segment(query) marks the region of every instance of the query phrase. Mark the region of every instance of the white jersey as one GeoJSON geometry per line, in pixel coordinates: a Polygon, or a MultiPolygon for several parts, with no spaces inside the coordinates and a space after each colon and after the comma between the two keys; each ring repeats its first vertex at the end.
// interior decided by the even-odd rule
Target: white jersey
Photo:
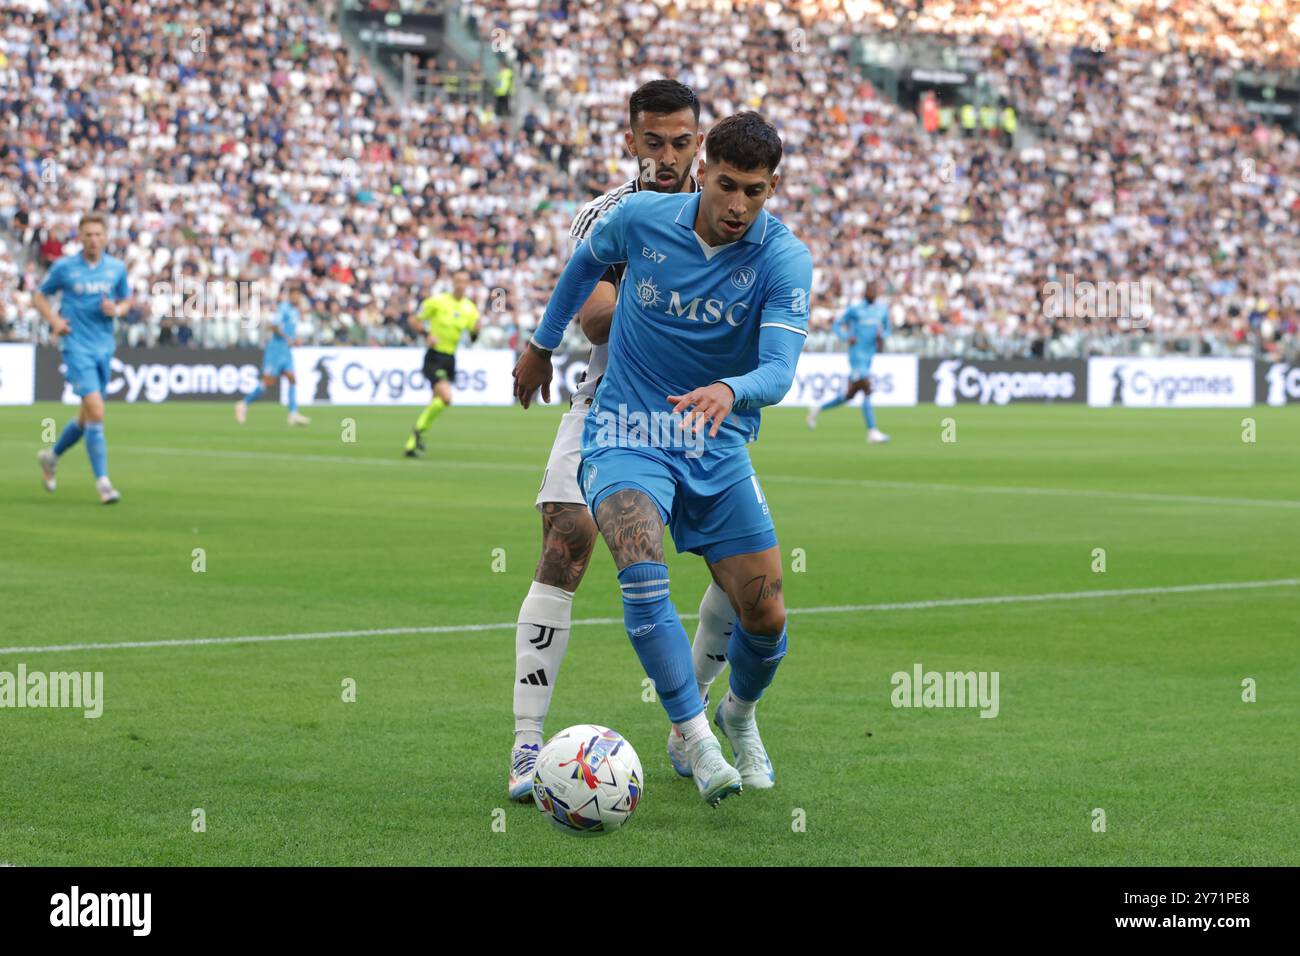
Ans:
{"type": "MultiPolygon", "coordinates": [[[[640,179],[634,179],[590,201],[576,215],[571,226],[570,238],[574,247],[585,239],[600,218],[613,209],[625,198],[641,189],[640,179]]],[[[588,403],[593,399],[597,385],[607,366],[608,348],[606,343],[592,346],[584,378],[574,393],[573,403],[577,404],[580,400],[588,403]]],[[[699,186],[691,175],[689,192],[697,191],[699,186]]],[[[622,264],[610,267],[622,278],[622,264]]]]}

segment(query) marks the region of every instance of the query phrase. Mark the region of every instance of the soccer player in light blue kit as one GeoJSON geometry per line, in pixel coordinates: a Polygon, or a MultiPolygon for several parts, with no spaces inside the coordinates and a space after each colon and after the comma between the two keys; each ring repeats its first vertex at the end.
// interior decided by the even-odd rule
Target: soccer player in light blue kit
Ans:
{"type": "Polygon", "coordinates": [[[309,425],[310,419],[300,414],[298,407],[292,346],[300,344],[297,338],[297,328],[305,298],[300,290],[293,290],[289,300],[282,300],[278,305],[271,329],[271,336],[265,347],[261,379],[253,391],[236,403],[235,410],[236,420],[241,424],[245,423],[248,404],[256,400],[282,376],[288,380],[288,425],[309,425]]]}
{"type": "Polygon", "coordinates": [[[862,413],[868,430],[867,443],[884,443],[890,440],[889,436],[878,430],[871,400],[872,387],[870,377],[871,362],[889,333],[889,307],[882,297],[882,288],[879,280],[872,280],[867,287],[865,299],[849,307],[832,326],[835,333],[849,344],[850,373],[848,388],[844,395],[810,410],[806,420],[810,429],[817,427],[818,413],[850,402],[859,391],[863,394],[862,413]]]}
{"type": "Polygon", "coordinates": [[[108,238],[105,218],[96,212],[83,216],[78,226],[82,252],[59,259],[50,270],[34,297],[34,307],[50,326],[58,342],[64,362],[66,380],[81,401],[77,417],[68,422],[53,449],[43,449],[38,455],[47,492],[56,490],[56,469],[59,458],[83,437],[102,504],[112,504],[121,500],[107,474],[107,448],[104,430],[104,402],[115,345],[113,321],[128,311],[130,291],[125,263],[105,253],[108,238]],[[47,297],[57,294],[61,296],[57,313],[47,297]]]}
{"type": "Polygon", "coordinates": [[[692,194],[636,193],[605,215],[573,254],[551,298],[542,322],[515,369],[516,395],[526,409],[538,387],[549,401],[550,351],[559,344],[565,328],[611,264],[626,263],[609,339],[608,365],[586,420],[578,482],[618,568],[627,633],[684,745],[692,776],[710,806],[744,787],[772,787],[775,775],[754,718],[756,704],[773,679],[787,646],[781,560],[770,512],[745,445],[758,437],[761,406],[778,403],[789,389],[806,334],[812,267],[809,251],[785,225],[762,208],[778,184],[782,144],[774,128],[755,112],[741,112],[718,122],[708,134],[697,176],[702,191],[692,194]],[[726,651],[731,667],[729,691],[715,713],[715,723],[730,740],[737,766],[730,766],[709,726],[693,667],[691,645],[671,600],[663,547],[666,524],[679,551],[700,553],[737,614],[726,651]]]}

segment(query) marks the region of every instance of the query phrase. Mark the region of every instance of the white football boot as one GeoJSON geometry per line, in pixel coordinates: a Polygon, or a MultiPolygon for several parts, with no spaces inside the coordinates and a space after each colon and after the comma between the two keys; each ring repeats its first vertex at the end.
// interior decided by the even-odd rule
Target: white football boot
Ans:
{"type": "Polygon", "coordinates": [[[816,428],[820,410],[820,406],[814,406],[809,411],[806,418],[807,427],[811,430],[816,428]]]}
{"type": "Polygon", "coordinates": [[[295,411],[289,413],[287,421],[290,426],[296,426],[300,425],[305,426],[310,424],[311,419],[295,411]]]}
{"type": "Polygon", "coordinates": [[[667,752],[673,768],[678,775],[684,777],[691,777],[693,773],[690,762],[684,737],[675,725],[670,725],[667,742],[667,752]]]}
{"type": "Polygon", "coordinates": [[[872,428],[868,433],[867,440],[868,444],[883,443],[887,443],[891,441],[891,437],[877,429],[872,428]]]}
{"type": "MultiPolygon", "coordinates": [[[[667,742],[667,752],[674,770],[679,776],[688,778],[693,775],[685,739],[675,724],[670,724],[667,742]]],[[[706,711],[709,703],[709,698],[707,694],[703,700],[706,711]]]]}
{"type": "Polygon", "coordinates": [[[97,479],[96,486],[102,504],[112,504],[117,503],[120,499],[120,495],[113,487],[107,476],[97,479]]]}
{"type": "Polygon", "coordinates": [[[711,807],[715,807],[729,795],[741,793],[743,786],[741,774],[725,760],[718,739],[711,734],[688,750],[693,775],[702,796],[711,807]]]}
{"type": "Polygon", "coordinates": [[[741,776],[744,786],[756,789],[768,789],[774,786],[775,781],[773,768],[758,731],[755,719],[741,720],[734,717],[725,717],[725,697],[715,712],[714,723],[729,740],[736,758],[736,767],[741,776]]]}
{"type": "Polygon", "coordinates": [[[526,744],[513,748],[511,756],[511,768],[508,779],[508,787],[509,799],[522,802],[527,802],[533,800],[533,780],[536,761],[540,751],[540,744],[526,744]]]}
{"type": "Polygon", "coordinates": [[[58,458],[51,449],[43,449],[36,454],[43,473],[43,486],[47,492],[54,492],[57,486],[56,477],[56,470],[58,458]]]}

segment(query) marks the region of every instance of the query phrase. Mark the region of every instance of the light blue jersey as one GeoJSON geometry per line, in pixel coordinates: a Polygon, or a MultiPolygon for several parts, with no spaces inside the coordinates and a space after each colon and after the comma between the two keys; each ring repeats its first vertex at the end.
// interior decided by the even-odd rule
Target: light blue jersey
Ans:
{"type": "MultiPolygon", "coordinates": [[[[751,464],[746,443],[758,437],[761,406],[779,402],[789,390],[807,330],[812,264],[809,252],[778,219],[761,209],[739,240],[707,247],[694,230],[702,195],[637,192],[605,215],[572,254],[533,338],[541,348],[554,348],[608,266],[625,263],[610,331],[607,366],[586,417],[578,482],[592,515],[626,521],[628,502],[613,499],[614,513],[601,507],[610,496],[626,491],[631,501],[652,500],[679,550],[699,553],[712,566],[736,555],[768,555],[778,546],[771,510],[751,464]],[[724,383],[734,394],[733,408],[714,437],[675,445],[670,439],[683,434],[668,395],[681,396],[716,383],[724,383]],[[620,425],[617,437],[607,432],[611,416],[620,425]]],[[[661,559],[642,557],[618,569],[626,632],[671,721],[682,727],[703,712],[688,638],[671,600],[668,567],[661,559]]],[[[727,642],[730,699],[758,701],[788,650],[786,630],[749,633],[737,617],[727,642]]],[[[722,792],[707,781],[701,789],[714,805],[722,792]]],[[[738,793],[742,779],[733,769],[734,782],[722,782],[738,793]]],[[[750,123],[758,114],[740,114],[739,123],[750,123]]]]}
{"type": "Polygon", "coordinates": [[[737,554],[762,552],[777,544],[771,515],[745,446],[758,436],[761,406],[778,403],[790,388],[806,333],[813,264],[808,250],[780,221],[763,210],[739,240],[710,249],[693,230],[701,195],[641,193],[630,196],[600,220],[567,265],[534,338],[542,348],[553,348],[608,266],[626,262],[610,332],[608,364],[585,422],[579,483],[593,515],[607,495],[631,487],[648,495],[655,503],[679,551],[696,551],[712,563],[737,554]],[[717,382],[726,384],[735,396],[732,410],[714,437],[683,442],[668,399],[717,382]]]}
{"type": "Polygon", "coordinates": [[[94,358],[107,360],[115,350],[113,319],[102,312],[102,300],[106,298],[111,302],[119,302],[130,297],[126,266],[118,259],[104,253],[92,267],[79,253],[61,258],[53,266],[38,289],[48,297],[60,292],[59,313],[70,323],[70,332],[61,338],[60,347],[66,355],[70,352],[94,358]]]}
{"type": "MultiPolygon", "coordinates": [[[[130,290],[125,265],[119,260],[103,253],[93,266],[80,253],[57,260],[39,287],[44,296],[60,295],[59,312],[69,324],[69,330],[59,341],[66,381],[77,396],[83,399],[92,394],[107,395],[115,346],[113,318],[103,313],[103,300],[116,303],[129,298],[130,290]]],[[[66,426],[53,450],[54,456],[61,456],[84,436],[88,455],[97,483],[107,483],[107,447],[103,420],[80,422],[74,418],[66,426]]],[[[99,488],[102,503],[113,503],[120,497],[108,484],[99,488]]]]}
{"type": "Polygon", "coordinates": [[[807,248],[775,217],[763,210],[739,240],[709,249],[693,230],[701,195],[640,192],[630,196],[603,217],[573,255],[551,299],[534,339],[543,348],[557,347],[567,326],[609,265],[626,262],[609,339],[609,365],[599,387],[588,420],[584,449],[591,443],[600,410],[657,413],[672,411],[667,395],[680,395],[721,380],[736,394],[733,410],[707,447],[718,450],[752,441],[758,436],[761,406],[778,403],[789,389],[807,328],[812,262],[807,248]]]}
{"type": "Polygon", "coordinates": [[[293,371],[292,344],[296,337],[296,330],[300,315],[297,309],[288,302],[281,302],[278,306],[275,318],[272,325],[271,334],[264,353],[263,374],[277,377],[287,371],[293,371]]]}
{"type": "Polygon", "coordinates": [[[834,331],[843,340],[855,339],[849,350],[850,367],[855,378],[865,378],[869,372],[871,363],[877,351],[877,336],[882,340],[889,335],[889,306],[883,298],[878,298],[875,302],[861,301],[849,307],[834,324],[834,331]]]}

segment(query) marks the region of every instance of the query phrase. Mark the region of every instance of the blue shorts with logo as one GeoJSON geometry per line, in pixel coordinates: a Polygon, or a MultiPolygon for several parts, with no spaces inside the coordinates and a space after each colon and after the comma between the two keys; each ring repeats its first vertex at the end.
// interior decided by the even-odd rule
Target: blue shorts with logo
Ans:
{"type": "Polygon", "coordinates": [[[769,509],[744,444],[712,449],[707,445],[698,457],[654,447],[590,447],[585,442],[578,480],[589,508],[594,516],[601,502],[613,492],[630,488],[642,491],[653,500],[668,527],[678,552],[698,553],[711,563],[736,555],[760,552],[776,546],[777,540],[769,509]]]}
{"type": "Polygon", "coordinates": [[[65,379],[77,396],[83,398],[89,394],[98,392],[102,396],[106,396],[111,370],[112,351],[104,352],[97,352],[71,347],[63,347],[62,353],[65,369],[65,379]]]}
{"type": "Polygon", "coordinates": [[[294,364],[291,350],[287,348],[267,348],[264,354],[262,370],[262,375],[277,378],[285,374],[294,372],[294,364]]]}

